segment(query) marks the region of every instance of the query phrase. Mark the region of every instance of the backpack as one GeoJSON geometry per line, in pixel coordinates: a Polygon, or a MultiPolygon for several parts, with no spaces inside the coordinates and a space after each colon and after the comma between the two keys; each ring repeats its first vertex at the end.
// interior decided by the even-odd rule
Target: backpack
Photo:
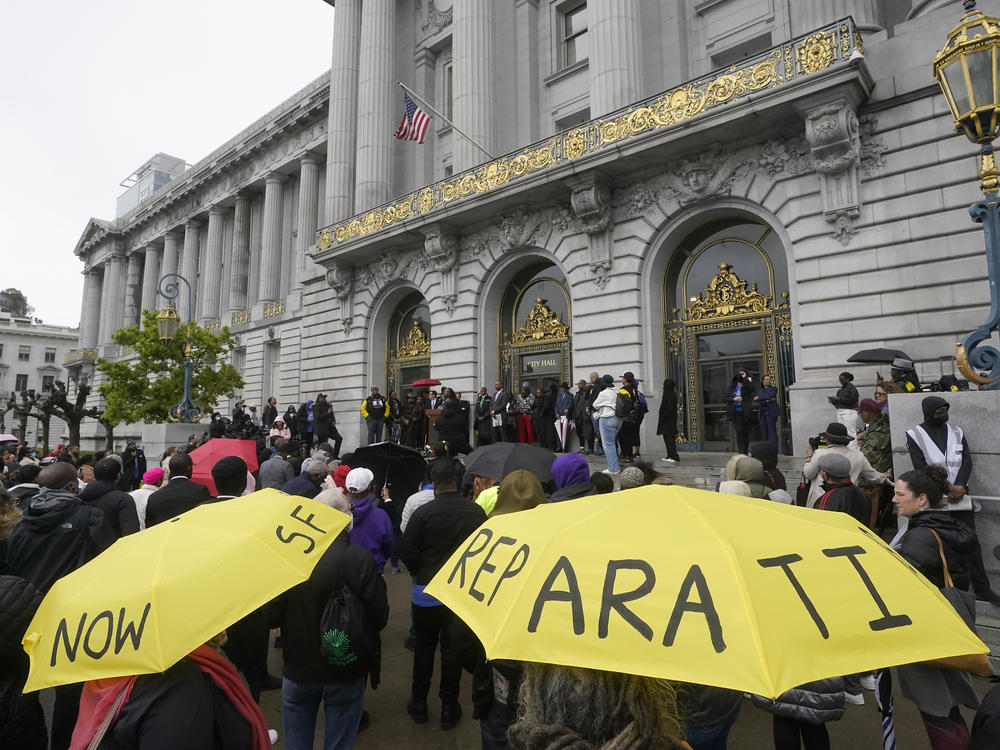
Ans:
{"type": "Polygon", "coordinates": [[[615,416],[626,420],[632,413],[635,407],[633,400],[628,394],[618,391],[615,408],[615,416]]]}
{"type": "Polygon", "coordinates": [[[348,585],[344,585],[330,595],[320,618],[320,629],[321,651],[334,672],[339,674],[342,681],[353,680],[367,672],[373,689],[378,686],[380,679],[380,645],[378,635],[370,625],[368,616],[363,604],[348,585]]]}

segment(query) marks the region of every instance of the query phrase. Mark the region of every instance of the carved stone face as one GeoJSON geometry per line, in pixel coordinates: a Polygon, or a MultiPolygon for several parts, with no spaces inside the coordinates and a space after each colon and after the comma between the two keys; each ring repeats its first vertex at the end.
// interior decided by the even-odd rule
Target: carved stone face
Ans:
{"type": "Polygon", "coordinates": [[[682,175],[682,182],[684,186],[696,194],[701,194],[708,190],[710,179],[709,171],[702,167],[698,166],[685,171],[682,175]]]}

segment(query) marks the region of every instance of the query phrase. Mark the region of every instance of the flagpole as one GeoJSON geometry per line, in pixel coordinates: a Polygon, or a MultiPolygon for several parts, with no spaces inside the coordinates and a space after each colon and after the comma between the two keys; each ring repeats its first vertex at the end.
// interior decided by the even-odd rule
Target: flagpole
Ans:
{"type": "Polygon", "coordinates": [[[415,98],[434,114],[450,126],[458,134],[485,154],[493,161],[496,157],[456,126],[453,122],[438,111],[419,95],[400,81],[397,81],[398,85],[406,92],[415,98]]]}

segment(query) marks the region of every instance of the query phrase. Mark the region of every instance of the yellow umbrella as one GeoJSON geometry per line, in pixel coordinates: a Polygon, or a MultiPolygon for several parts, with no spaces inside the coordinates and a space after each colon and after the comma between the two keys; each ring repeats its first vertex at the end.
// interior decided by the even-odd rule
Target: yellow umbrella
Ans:
{"type": "Polygon", "coordinates": [[[774,697],[792,687],[820,678],[864,672],[891,665],[989,651],[935,588],[884,543],[846,515],[679,487],[654,486],[580,499],[489,519],[464,543],[427,587],[427,593],[442,601],[468,623],[483,643],[488,657],[543,662],[644,675],[729,688],[774,697]]]}
{"type": "Polygon", "coordinates": [[[121,539],[95,559],[55,583],[45,597],[22,639],[31,664],[25,692],[83,680],[162,672],[198,646],[273,597],[307,579],[318,560],[349,521],[347,515],[311,500],[268,489],[237,499],[201,506],[169,521],[121,539]]]}

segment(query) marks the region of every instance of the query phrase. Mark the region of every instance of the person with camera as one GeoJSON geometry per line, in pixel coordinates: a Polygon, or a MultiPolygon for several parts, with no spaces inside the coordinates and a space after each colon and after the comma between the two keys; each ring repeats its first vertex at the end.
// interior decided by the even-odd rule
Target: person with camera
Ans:
{"type": "Polygon", "coordinates": [[[761,439],[771,443],[777,449],[779,444],[776,426],[780,412],[778,404],[778,393],[770,375],[764,375],[761,382],[761,388],[753,397],[753,401],[758,407],[758,421],[761,433],[761,439]]]}
{"type": "Polygon", "coordinates": [[[732,380],[726,398],[728,417],[735,433],[737,452],[748,455],[750,434],[754,418],[754,402],[755,390],[751,380],[746,371],[742,369],[737,371],[732,380]]]}
{"type": "Polygon", "coordinates": [[[811,483],[808,492],[806,505],[813,508],[817,500],[824,493],[819,461],[820,456],[828,451],[846,457],[850,463],[849,477],[852,484],[857,484],[859,477],[868,482],[886,482],[886,475],[876,470],[862,453],[849,447],[852,440],[845,425],[839,422],[832,422],[819,436],[809,439],[806,453],[807,459],[803,467],[803,475],[806,481],[811,483]]]}
{"type": "Polygon", "coordinates": [[[146,470],[147,464],[144,452],[134,441],[129,441],[121,455],[122,463],[122,471],[118,484],[123,491],[128,492],[139,488],[142,483],[142,477],[146,470]]]}

